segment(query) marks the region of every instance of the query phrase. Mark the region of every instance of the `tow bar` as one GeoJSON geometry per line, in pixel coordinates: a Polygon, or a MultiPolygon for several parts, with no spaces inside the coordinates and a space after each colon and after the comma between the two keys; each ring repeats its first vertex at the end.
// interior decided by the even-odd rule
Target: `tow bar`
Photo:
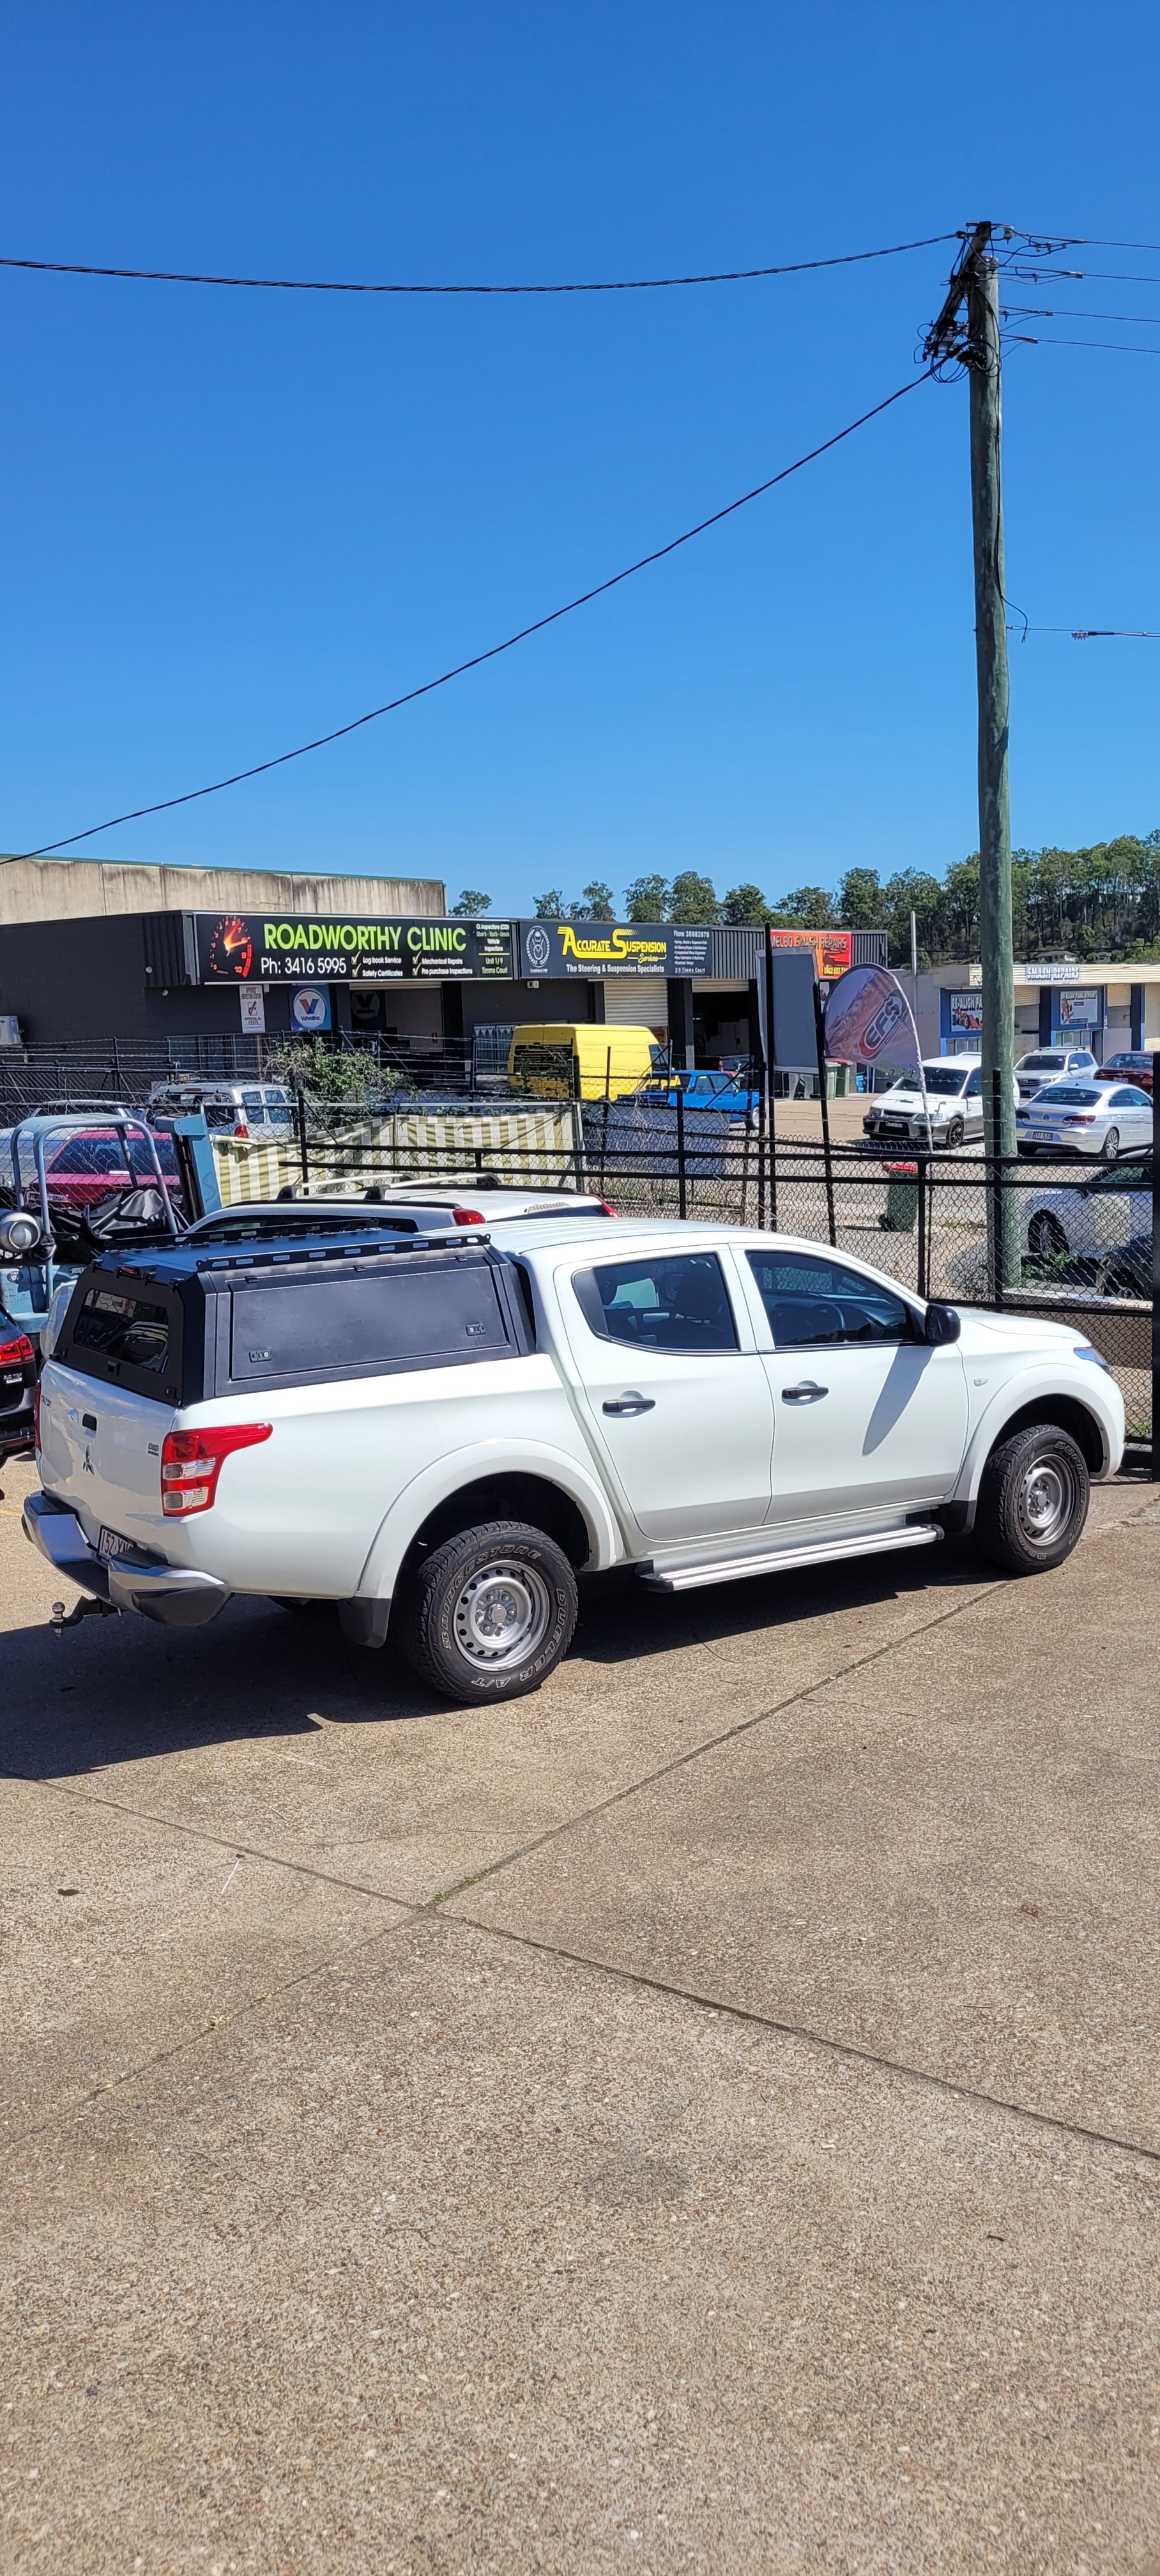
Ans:
{"type": "Polygon", "coordinates": [[[54,1601],[50,1616],[50,1626],[58,1636],[67,1628],[73,1627],[90,1614],[105,1617],[122,1615],[115,1605],[83,1594],[71,1611],[66,1613],[63,1601],[54,1601]]]}

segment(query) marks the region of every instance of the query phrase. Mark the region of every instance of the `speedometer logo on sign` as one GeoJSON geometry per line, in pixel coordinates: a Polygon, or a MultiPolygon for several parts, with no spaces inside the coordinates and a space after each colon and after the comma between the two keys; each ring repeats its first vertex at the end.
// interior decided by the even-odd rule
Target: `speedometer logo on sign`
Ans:
{"type": "Polygon", "coordinates": [[[254,949],[253,936],[248,922],[242,916],[231,915],[220,918],[210,939],[208,963],[211,976],[243,981],[249,980],[252,968],[254,949]]]}

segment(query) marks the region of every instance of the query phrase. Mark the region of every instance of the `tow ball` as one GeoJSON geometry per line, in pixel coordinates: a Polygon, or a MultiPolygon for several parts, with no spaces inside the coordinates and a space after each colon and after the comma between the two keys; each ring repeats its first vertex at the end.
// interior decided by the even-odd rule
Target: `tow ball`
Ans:
{"type": "Polygon", "coordinates": [[[72,1628],[89,1615],[120,1616],[117,1606],[83,1594],[71,1611],[67,1613],[63,1602],[57,1601],[52,1605],[50,1624],[54,1632],[59,1635],[67,1628],[72,1628]]]}

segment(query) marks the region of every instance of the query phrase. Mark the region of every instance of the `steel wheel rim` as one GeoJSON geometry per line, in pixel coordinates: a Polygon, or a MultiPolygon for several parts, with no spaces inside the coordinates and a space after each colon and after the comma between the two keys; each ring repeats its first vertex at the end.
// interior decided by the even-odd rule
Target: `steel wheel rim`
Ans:
{"type": "Polygon", "coordinates": [[[1068,1463],[1057,1453],[1050,1452],[1032,1462],[1024,1472],[1019,1491],[1018,1510],[1020,1525],[1024,1535],[1031,1544],[1042,1547],[1053,1544],[1068,1524],[1075,1508],[1076,1492],[1075,1481],[1068,1463]]]}
{"type": "Polygon", "coordinates": [[[1058,1220],[1049,1212],[1042,1212],[1030,1220],[1029,1241],[1031,1251],[1039,1258],[1052,1257],[1068,1251],[1067,1238],[1058,1220]]]}
{"type": "Polygon", "coordinates": [[[479,1669],[494,1672],[520,1665],[537,1652],[548,1632],[552,1616],[552,1598],[547,1584],[536,1570],[515,1560],[495,1559],[476,1570],[464,1583],[454,1604],[452,1626],[457,1646],[465,1660],[479,1669]]]}

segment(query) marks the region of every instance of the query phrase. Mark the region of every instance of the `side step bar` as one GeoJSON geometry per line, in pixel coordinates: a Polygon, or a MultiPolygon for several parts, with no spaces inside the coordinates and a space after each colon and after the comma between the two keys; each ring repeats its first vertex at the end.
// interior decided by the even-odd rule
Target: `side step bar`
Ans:
{"type": "Polygon", "coordinates": [[[666,1572],[649,1571],[638,1578],[651,1588],[677,1593],[713,1583],[861,1557],[897,1549],[928,1545],[941,1541],[945,1533],[937,1524],[917,1524],[905,1528],[843,1540],[824,1540],[754,1556],[696,1564],[666,1572]]]}

